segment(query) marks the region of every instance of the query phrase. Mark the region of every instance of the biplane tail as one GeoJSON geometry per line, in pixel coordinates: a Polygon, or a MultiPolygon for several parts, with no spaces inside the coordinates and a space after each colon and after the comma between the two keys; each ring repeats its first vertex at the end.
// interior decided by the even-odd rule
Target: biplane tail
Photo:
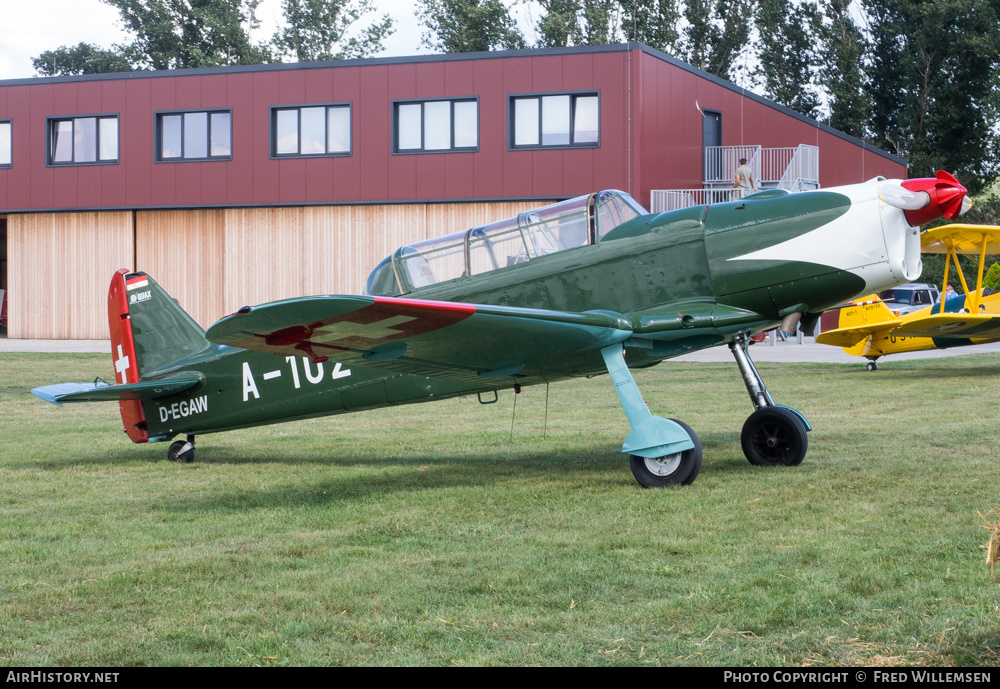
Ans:
{"type": "Polygon", "coordinates": [[[125,432],[132,441],[138,443],[150,441],[143,402],[173,395],[195,386],[205,384],[205,374],[193,371],[184,371],[180,361],[214,347],[205,337],[205,331],[154,280],[144,273],[121,269],[113,275],[108,295],[108,318],[115,378],[113,384],[98,380],[92,383],[66,383],[35,388],[31,391],[42,400],[58,405],[68,402],[118,401],[125,432]]]}
{"type": "Polygon", "coordinates": [[[872,294],[853,300],[850,306],[846,306],[841,309],[838,321],[838,329],[842,329],[876,325],[893,320],[899,317],[876,295],[872,294]]]}
{"type": "Polygon", "coordinates": [[[878,339],[883,334],[898,326],[903,321],[876,295],[872,294],[853,301],[850,305],[841,308],[837,328],[820,334],[816,339],[817,343],[842,347],[849,354],[864,356],[870,339],[878,339]]]}

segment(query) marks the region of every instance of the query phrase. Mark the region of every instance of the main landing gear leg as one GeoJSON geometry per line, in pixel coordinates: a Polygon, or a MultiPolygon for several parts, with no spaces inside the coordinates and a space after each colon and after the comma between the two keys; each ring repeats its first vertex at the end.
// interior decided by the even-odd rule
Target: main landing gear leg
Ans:
{"type": "Polygon", "coordinates": [[[700,471],[702,460],[701,444],[696,434],[685,423],[652,415],[641,395],[624,359],[624,350],[622,344],[615,344],[601,350],[608,370],[632,429],[622,446],[622,452],[629,454],[631,469],[637,481],[645,487],[662,487],[670,485],[692,483],[700,471]]]}
{"type": "Polygon", "coordinates": [[[811,427],[801,413],[789,407],[775,404],[747,352],[747,339],[741,335],[728,345],[735,358],[755,410],[746,420],[741,433],[741,443],[744,454],[752,464],[763,466],[796,466],[803,461],[808,445],[807,433],[811,427]]]}
{"type": "Polygon", "coordinates": [[[167,453],[168,460],[183,463],[189,463],[194,462],[195,436],[190,434],[186,436],[186,441],[174,441],[169,447],[167,453]]]}

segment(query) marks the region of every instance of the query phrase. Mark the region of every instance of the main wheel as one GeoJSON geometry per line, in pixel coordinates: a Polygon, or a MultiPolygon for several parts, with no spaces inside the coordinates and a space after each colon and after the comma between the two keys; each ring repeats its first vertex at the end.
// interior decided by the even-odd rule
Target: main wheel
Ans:
{"type": "Polygon", "coordinates": [[[751,464],[762,466],[797,466],[803,461],[808,445],[807,429],[797,414],[787,408],[772,406],[758,409],[746,420],[741,433],[741,443],[744,454],[751,464]]]}
{"type": "Polygon", "coordinates": [[[194,447],[190,447],[185,453],[180,451],[188,444],[184,441],[175,441],[169,446],[167,454],[168,460],[181,463],[190,463],[194,461],[194,447]]]}
{"type": "Polygon", "coordinates": [[[877,366],[876,361],[872,360],[867,363],[867,370],[869,371],[873,371],[877,370],[877,366]]]}
{"type": "Polygon", "coordinates": [[[702,460],[702,448],[699,438],[688,425],[675,419],[670,419],[682,427],[689,436],[694,444],[693,448],[681,452],[654,458],[647,458],[635,455],[629,455],[631,469],[634,476],[640,485],[653,488],[679,484],[687,485],[692,483],[700,471],[702,460]]]}

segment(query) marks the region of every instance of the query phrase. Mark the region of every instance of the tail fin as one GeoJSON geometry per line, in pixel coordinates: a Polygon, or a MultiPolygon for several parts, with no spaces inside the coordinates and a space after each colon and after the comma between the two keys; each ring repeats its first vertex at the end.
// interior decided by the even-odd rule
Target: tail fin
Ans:
{"type": "MultiPolygon", "coordinates": [[[[121,268],[112,278],[108,299],[108,315],[116,384],[138,383],[149,377],[166,371],[176,362],[212,346],[205,338],[204,330],[150,277],[142,272],[131,273],[121,268]]],[[[120,400],[120,411],[127,435],[135,443],[148,442],[149,438],[142,400],[136,399],[120,400]]]]}
{"type": "Polygon", "coordinates": [[[843,307],[840,312],[838,327],[842,329],[865,325],[871,325],[893,320],[897,317],[878,296],[873,294],[854,300],[850,306],[843,307]]]}

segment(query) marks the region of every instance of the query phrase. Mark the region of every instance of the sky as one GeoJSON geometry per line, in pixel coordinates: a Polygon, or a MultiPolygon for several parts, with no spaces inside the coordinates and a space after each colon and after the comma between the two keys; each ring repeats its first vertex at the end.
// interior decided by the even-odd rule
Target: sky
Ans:
{"type": "MultiPolygon", "coordinates": [[[[104,48],[126,41],[126,35],[120,26],[118,11],[98,0],[0,0],[0,80],[36,77],[31,60],[45,51],[85,42],[104,48]]],[[[387,50],[379,56],[403,56],[430,53],[429,49],[420,45],[422,29],[414,15],[415,2],[411,0],[375,0],[382,13],[389,13],[396,21],[396,32],[385,42],[387,50]]],[[[263,25],[251,36],[254,40],[263,42],[271,37],[282,20],[281,0],[265,0],[257,11],[263,25]]],[[[522,5],[515,10],[523,30],[531,25],[530,9],[522,5]]]]}

